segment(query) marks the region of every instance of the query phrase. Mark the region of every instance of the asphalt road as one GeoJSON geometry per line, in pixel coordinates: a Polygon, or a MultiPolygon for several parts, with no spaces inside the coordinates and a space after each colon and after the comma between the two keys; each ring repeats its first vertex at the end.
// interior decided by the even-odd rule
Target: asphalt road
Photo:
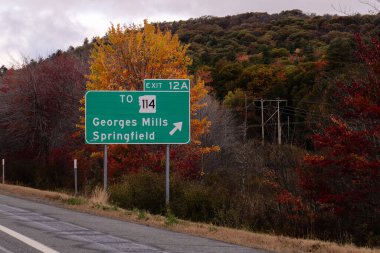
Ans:
{"type": "Polygon", "coordinates": [[[15,252],[19,253],[26,252],[115,252],[162,253],[166,252],[187,253],[198,253],[202,252],[219,253],[264,253],[264,251],[229,244],[217,241],[145,226],[73,211],[33,201],[8,196],[0,195],[0,252],[8,253],[15,252]]]}

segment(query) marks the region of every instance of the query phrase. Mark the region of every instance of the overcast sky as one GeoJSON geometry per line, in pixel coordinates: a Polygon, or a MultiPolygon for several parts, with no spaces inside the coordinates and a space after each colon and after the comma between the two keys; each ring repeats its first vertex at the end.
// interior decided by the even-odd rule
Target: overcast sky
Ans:
{"type": "MultiPolygon", "coordinates": [[[[95,36],[103,36],[111,23],[131,24],[135,23],[140,24],[146,18],[150,21],[163,21],[184,20],[206,15],[219,16],[231,15],[248,12],[260,12],[277,13],[284,10],[299,9],[307,13],[328,14],[336,14],[338,9],[350,13],[368,13],[370,7],[359,2],[365,0],[240,0],[0,0],[0,65],[13,66],[20,62],[23,57],[32,58],[45,57],[59,49],[65,50],[71,45],[76,46],[81,45],[86,36],[90,39],[95,36]]],[[[368,0],[374,2],[375,0],[368,0]]]]}

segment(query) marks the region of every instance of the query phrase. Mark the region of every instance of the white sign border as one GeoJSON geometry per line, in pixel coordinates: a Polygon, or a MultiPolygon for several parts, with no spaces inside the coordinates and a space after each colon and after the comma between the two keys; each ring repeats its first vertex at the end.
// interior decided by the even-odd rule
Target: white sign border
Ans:
{"type": "MultiPolygon", "coordinates": [[[[93,145],[156,145],[167,144],[174,145],[189,144],[191,141],[191,99],[190,88],[189,86],[189,91],[174,91],[176,92],[171,91],[144,91],[146,90],[141,91],[117,90],[87,90],[85,94],[85,119],[84,117],[85,123],[85,140],[86,144],[93,145]],[[90,93],[95,93],[100,92],[107,92],[111,93],[118,92],[133,92],[148,93],[152,94],[153,93],[177,93],[177,92],[184,93],[188,93],[189,97],[189,137],[187,141],[188,142],[172,143],[174,142],[153,143],[110,143],[102,142],[98,143],[88,142],[87,137],[87,119],[86,121],[87,113],[87,94],[90,93]]],[[[168,80],[181,80],[179,79],[165,79],[168,80]]]]}

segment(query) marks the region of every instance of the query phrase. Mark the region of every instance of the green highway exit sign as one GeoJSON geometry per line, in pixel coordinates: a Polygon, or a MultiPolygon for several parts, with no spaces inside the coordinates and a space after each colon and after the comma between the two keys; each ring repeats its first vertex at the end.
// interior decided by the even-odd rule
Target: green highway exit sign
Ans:
{"type": "MultiPolygon", "coordinates": [[[[179,92],[165,91],[131,91],[88,91],[85,96],[85,133],[86,143],[91,144],[186,144],[190,142],[190,94],[188,85],[188,90],[175,90],[179,92]]],[[[177,83],[173,83],[174,87],[177,83]]]]}
{"type": "Polygon", "coordinates": [[[190,90],[190,80],[188,79],[144,79],[144,90],[147,91],[185,91],[189,92],[190,90]]]}

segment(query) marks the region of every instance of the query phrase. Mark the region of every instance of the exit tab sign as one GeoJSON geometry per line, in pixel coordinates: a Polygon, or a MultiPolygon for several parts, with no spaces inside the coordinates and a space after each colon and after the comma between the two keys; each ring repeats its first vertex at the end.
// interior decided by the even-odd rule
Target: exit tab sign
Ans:
{"type": "Polygon", "coordinates": [[[185,91],[190,92],[190,80],[188,79],[144,79],[144,90],[147,91],[185,91]]]}

